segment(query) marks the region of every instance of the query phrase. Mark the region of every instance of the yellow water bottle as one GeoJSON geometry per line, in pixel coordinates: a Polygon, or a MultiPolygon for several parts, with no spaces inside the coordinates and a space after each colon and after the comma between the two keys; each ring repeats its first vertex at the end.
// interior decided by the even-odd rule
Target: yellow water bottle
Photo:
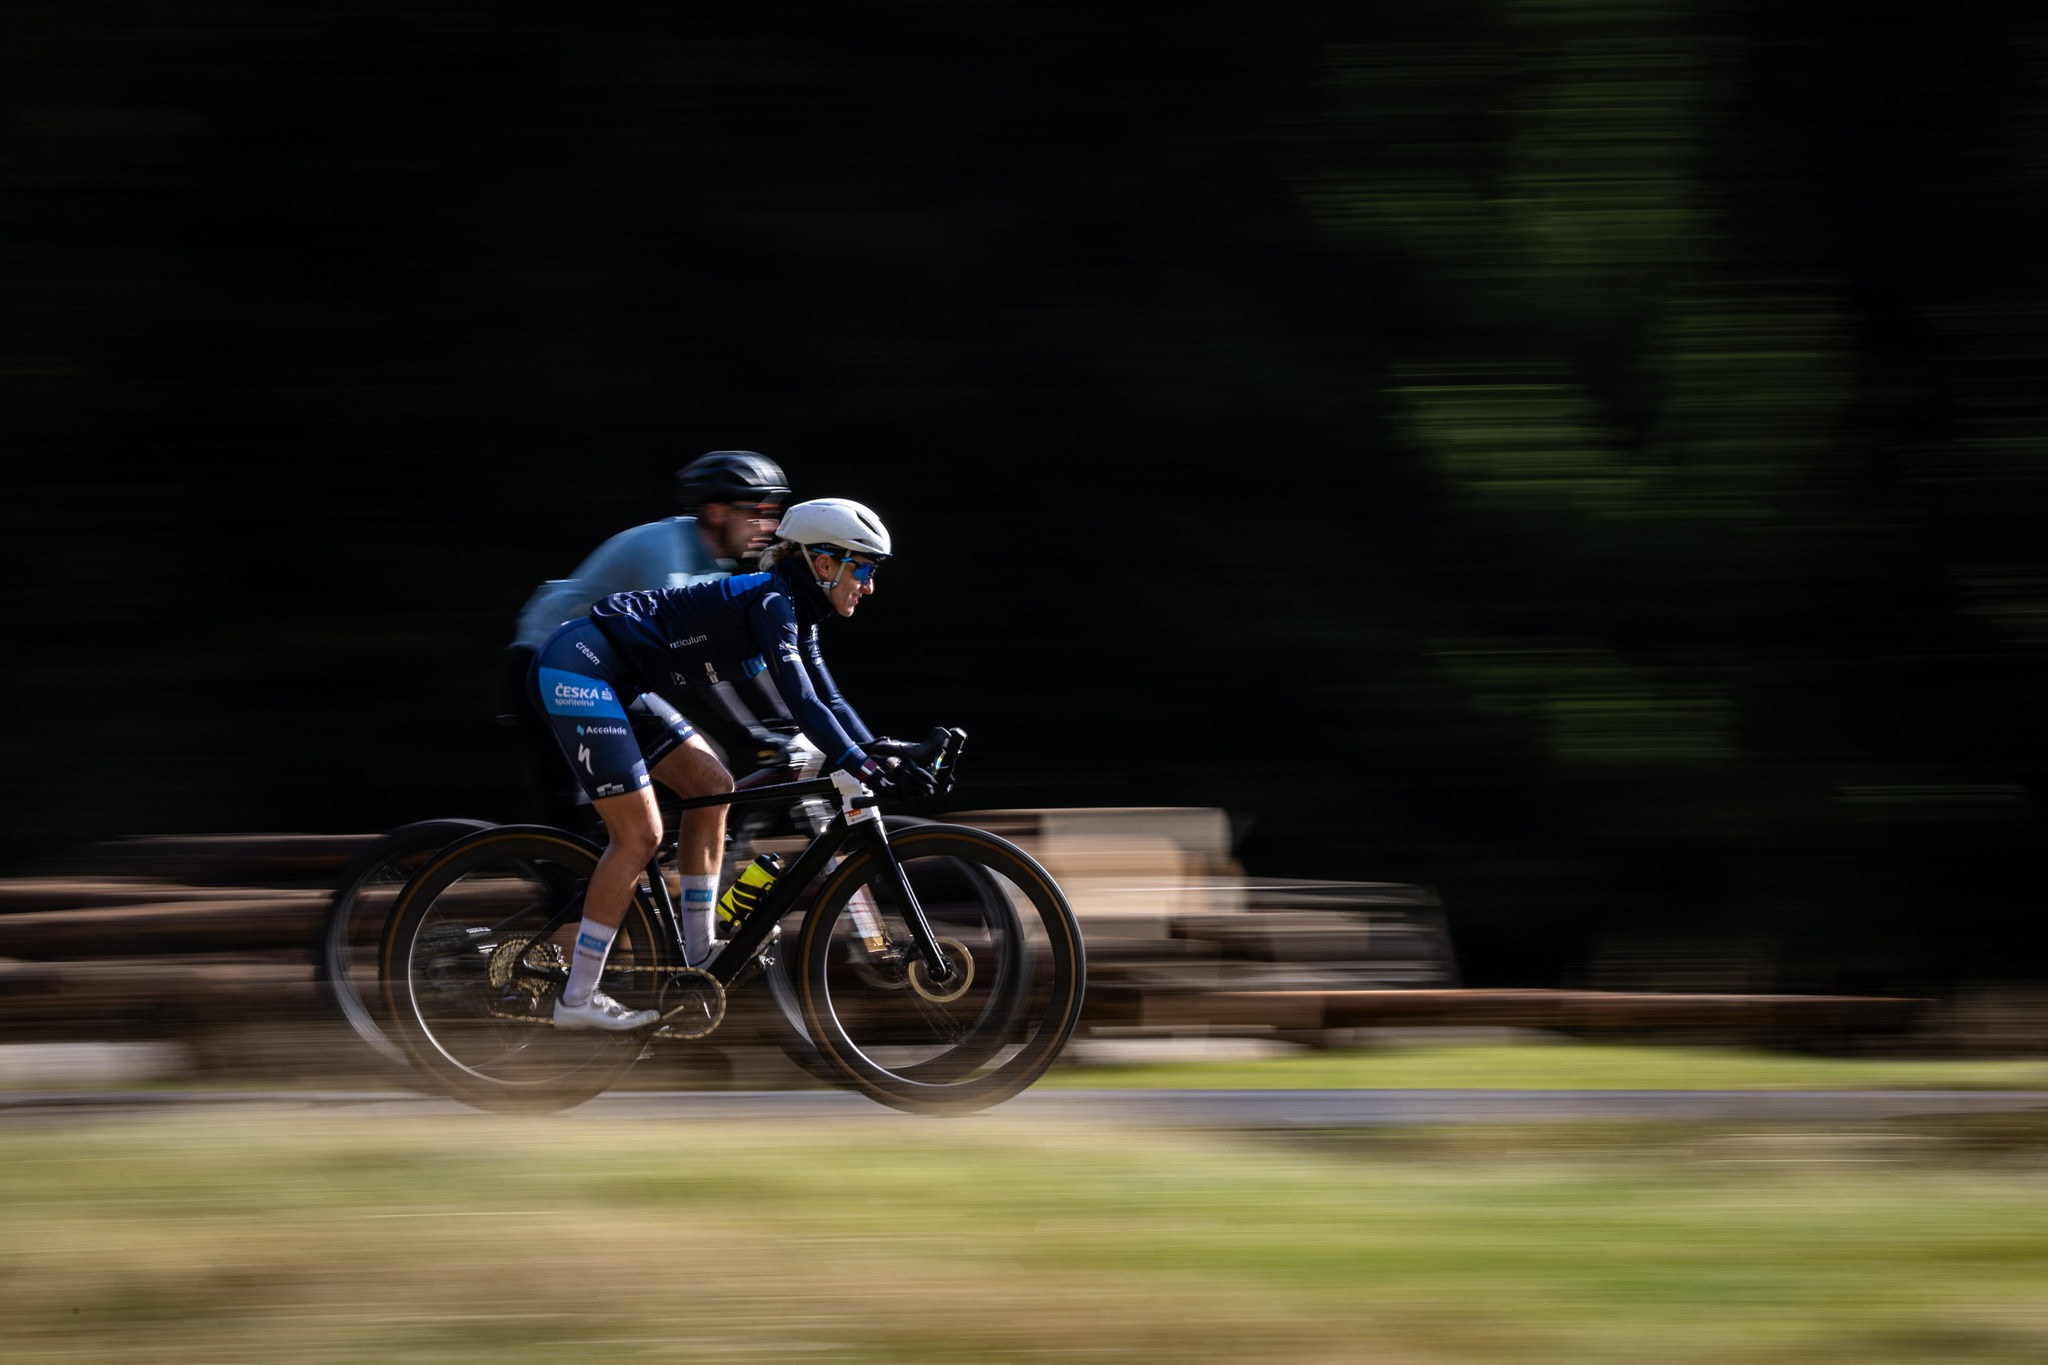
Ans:
{"type": "Polygon", "coordinates": [[[726,889],[717,902],[717,929],[719,938],[728,938],[732,929],[749,915],[782,870],[779,858],[773,853],[764,853],[757,856],[726,889]]]}

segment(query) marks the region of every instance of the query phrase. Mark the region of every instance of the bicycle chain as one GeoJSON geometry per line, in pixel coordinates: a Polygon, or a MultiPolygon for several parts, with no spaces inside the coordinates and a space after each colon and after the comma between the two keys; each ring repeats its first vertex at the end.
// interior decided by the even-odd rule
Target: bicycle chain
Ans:
{"type": "MultiPolygon", "coordinates": [[[[652,1037],[668,1040],[693,1041],[707,1036],[718,1028],[726,1016],[727,998],[725,990],[710,974],[699,969],[637,966],[608,968],[607,974],[658,975],[664,978],[657,993],[657,1006],[666,1015],[694,1009],[688,1000],[669,1003],[670,994],[695,994],[702,1002],[684,1022],[664,1023],[653,1031],[652,1037]]],[[[485,1005],[485,1013],[492,1018],[532,1025],[552,1025],[552,982],[514,980],[508,966],[519,958],[517,954],[506,955],[507,972],[502,980],[498,979],[498,953],[494,953],[492,967],[493,983],[508,987],[506,996],[485,1005]],[[523,998],[511,998],[515,989],[523,998]]]]}

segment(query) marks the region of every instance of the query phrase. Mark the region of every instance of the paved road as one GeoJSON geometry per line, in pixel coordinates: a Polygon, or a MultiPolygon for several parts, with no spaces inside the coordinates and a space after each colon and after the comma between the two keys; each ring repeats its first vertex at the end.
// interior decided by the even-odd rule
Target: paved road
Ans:
{"type": "MultiPolygon", "coordinates": [[[[1262,1129],[1441,1125],[1582,1120],[1755,1121],[1862,1121],[1910,1116],[2048,1110],[2046,1091],[1248,1090],[1034,1090],[992,1111],[1011,1118],[1184,1127],[1262,1129]]],[[[452,1103],[398,1091],[182,1091],[18,1092],[0,1092],[0,1116],[131,1113],[182,1107],[255,1105],[302,1109],[471,1112],[452,1103]]],[[[798,1122],[817,1118],[890,1119],[894,1114],[855,1094],[833,1091],[703,1091],[607,1094],[575,1111],[578,1115],[693,1120],[798,1122]]]]}

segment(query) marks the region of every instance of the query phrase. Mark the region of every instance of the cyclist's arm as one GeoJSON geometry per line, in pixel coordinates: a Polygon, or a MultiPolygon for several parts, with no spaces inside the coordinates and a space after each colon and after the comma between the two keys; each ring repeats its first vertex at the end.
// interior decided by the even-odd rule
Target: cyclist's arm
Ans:
{"type": "Polygon", "coordinates": [[[787,597],[778,591],[764,594],[750,609],[749,619],[769,676],[807,738],[825,754],[829,763],[836,767],[860,753],[860,742],[843,727],[834,709],[818,696],[801,656],[795,612],[787,597]]]}
{"type": "Polygon", "coordinates": [[[803,652],[804,661],[813,681],[814,689],[821,700],[839,720],[843,729],[858,742],[864,744],[874,738],[871,731],[841,694],[824,661],[817,631],[814,626],[806,635],[803,652]]]}

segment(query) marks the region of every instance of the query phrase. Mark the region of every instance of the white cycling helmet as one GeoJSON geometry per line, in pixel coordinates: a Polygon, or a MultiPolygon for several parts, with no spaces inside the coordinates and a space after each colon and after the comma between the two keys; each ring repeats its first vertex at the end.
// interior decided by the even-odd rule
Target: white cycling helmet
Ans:
{"type": "Polygon", "coordinates": [[[858,502],[839,498],[822,498],[795,504],[784,511],[776,530],[777,537],[806,547],[831,546],[845,552],[882,560],[891,554],[891,539],[887,529],[873,511],[858,502]]]}

